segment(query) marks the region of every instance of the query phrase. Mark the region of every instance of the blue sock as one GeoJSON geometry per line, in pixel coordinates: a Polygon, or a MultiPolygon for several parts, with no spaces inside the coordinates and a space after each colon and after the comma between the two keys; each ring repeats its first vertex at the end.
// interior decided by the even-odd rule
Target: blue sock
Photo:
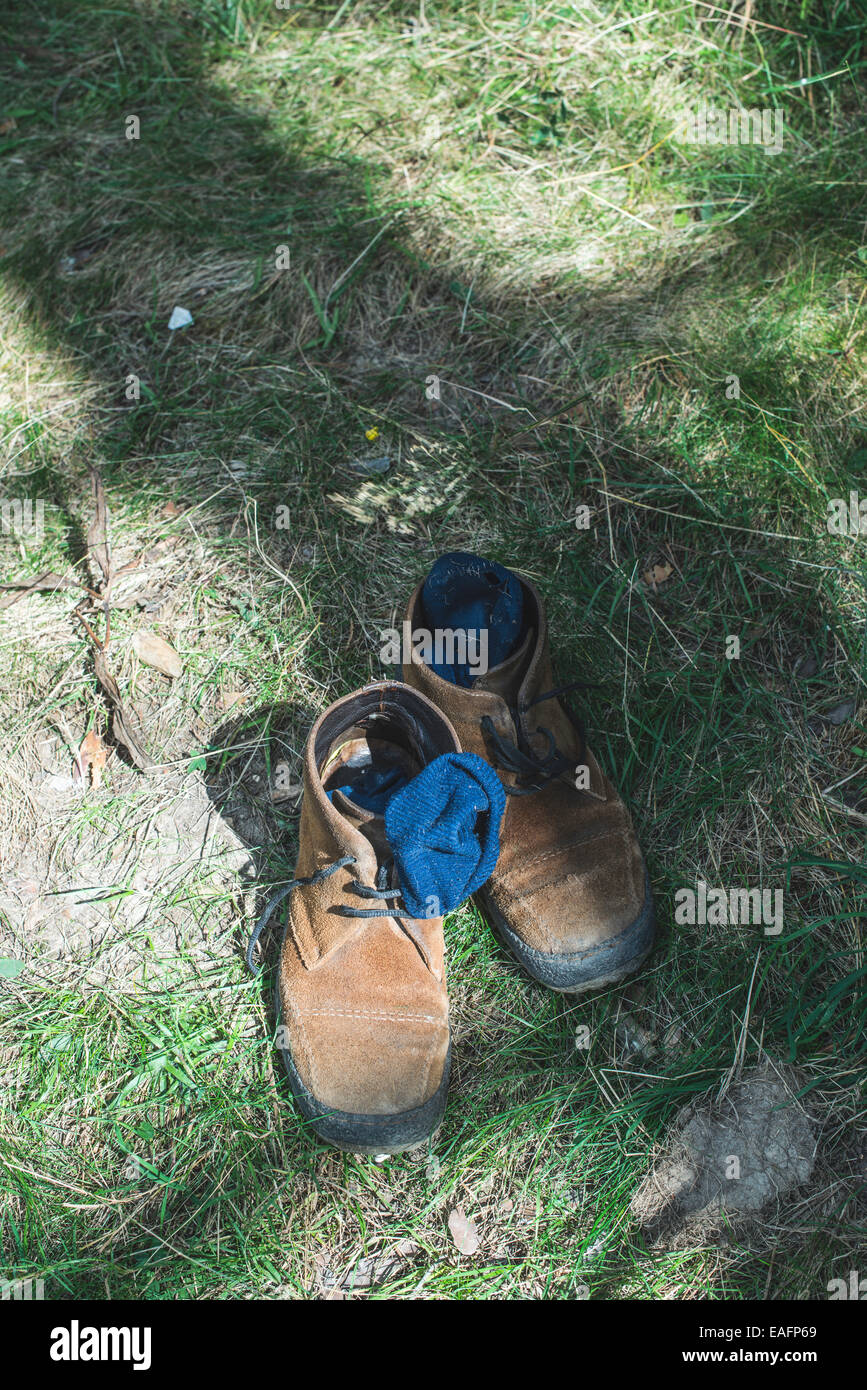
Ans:
{"type": "MultiPolygon", "coordinates": [[[[487,652],[488,668],[497,666],[515,650],[521,632],[523,617],[523,594],[520,582],[516,575],[500,564],[469,553],[453,552],[440,557],[433,566],[422,588],[421,605],[425,625],[435,636],[437,630],[487,631],[487,652]]],[[[443,679],[463,687],[471,687],[476,674],[468,662],[445,665],[430,661],[431,669],[443,679]]]]}

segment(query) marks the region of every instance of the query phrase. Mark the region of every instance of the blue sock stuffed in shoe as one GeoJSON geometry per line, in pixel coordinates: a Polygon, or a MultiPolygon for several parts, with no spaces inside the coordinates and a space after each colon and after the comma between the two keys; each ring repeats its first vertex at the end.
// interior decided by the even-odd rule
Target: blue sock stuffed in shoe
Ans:
{"type": "MultiPolygon", "coordinates": [[[[422,588],[421,607],[425,626],[436,636],[437,631],[450,630],[454,631],[487,632],[487,669],[498,665],[510,655],[517,644],[523,621],[523,595],[519,577],[500,564],[469,553],[453,552],[441,556],[433,566],[422,588]]],[[[442,664],[432,660],[430,666],[439,677],[467,689],[479,673],[469,662],[442,664]]]]}
{"type": "Polygon", "coordinates": [[[416,918],[439,917],[454,909],[489,879],[499,855],[499,829],[505,807],[505,791],[496,773],[483,759],[472,753],[447,753],[436,758],[411,779],[398,767],[382,769],[372,764],[351,784],[327,792],[330,799],[337,789],[357,805],[384,816],[385,834],[393,855],[405,908],[416,918]]]}
{"type": "Polygon", "coordinates": [[[407,784],[408,779],[405,771],[399,766],[380,767],[377,763],[371,761],[351,783],[328,790],[326,794],[332,801],[336,790],[355,804],[378,815],[382,815],[392,797],[407,784]]]}
{"type": "Polygon", "coordinates": [[[489,879],[499,856],[499,831],[507,797],[497,774],[484,759],[473,753],[447,753],[436,758],[392,797],[385,811],[385,831],[394,859],[404,904],[414,918],[438,917],[454,909],[489,879]]]}

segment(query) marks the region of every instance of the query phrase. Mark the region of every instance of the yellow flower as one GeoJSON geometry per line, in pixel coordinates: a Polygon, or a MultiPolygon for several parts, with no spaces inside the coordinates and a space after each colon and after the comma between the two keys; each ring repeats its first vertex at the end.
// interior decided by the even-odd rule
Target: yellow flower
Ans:
{"type": "Polygon", "coordinates": [[[370,442],[374,442],[379,436],[379,431],[377,427],[373,426],[366,431],[365,434],[366,439],[370,442]]]}

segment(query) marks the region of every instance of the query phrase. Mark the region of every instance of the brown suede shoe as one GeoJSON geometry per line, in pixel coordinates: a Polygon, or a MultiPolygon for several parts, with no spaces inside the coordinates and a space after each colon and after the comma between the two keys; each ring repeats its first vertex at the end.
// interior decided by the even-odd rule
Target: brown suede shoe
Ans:
{"type": "MultiPolygon", "coordinates": [[[[464,749],[479,754],[496,768],[508,792],[497,865],[485,887],[475,897],[508,947],[533,978],[559,992],[576,993],[614,983],[637,969],[652,948],[654,932],[653,904],[645,864],[627,810],[555,691],[543,604],[534,586],[522,577],[523,627],[515,650],[503,663],[476,677],[468,689],[440,677],[419,656],[416,643],[403,667],[405,681],[429,697],[454,725],[464,749]]],[[[428,629],[419,585],[410,601],[407,618],[412,633],[428,629]]]]}
{"type": "MultiPolygon", "coordinates": [[[[425,1141],[439,1125],[445,1106],[451,1055],[441,915],[418,921],[400,913],[383,816],[365,809],[336,788],[355,785],[367,772],[411,779],[437,756],[461,750],[453,727],[426,698],[396,681],[371,685],[333,704],[316,722],[307,741],[296,884],[285,891],[290,900],[276,987],[279,1044],[297,1105],[318,1136],[349,1152],[394,1153],[425,1141]]],[[[248,950],[248,964],[267,915],[260,919],[248,950]]]]}

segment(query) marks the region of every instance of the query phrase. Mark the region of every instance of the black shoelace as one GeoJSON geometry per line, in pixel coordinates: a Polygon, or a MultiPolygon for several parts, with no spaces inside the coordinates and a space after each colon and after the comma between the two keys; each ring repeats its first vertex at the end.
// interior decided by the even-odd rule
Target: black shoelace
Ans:
{"type": "MultiPolygon", "coordinates": [[[[557,748],[554,736],[548,728],[540,725],[538,731],[548,739],[548,748],[541,758],[535,754],[521,730],[518,709],[511,710],[518,737],[517,744],[498,733],[489,715],[482,716],[481,726],[490,742],[495,767],[515,774],[521,779],[532,778],[535,784],[529,786],[503,785],[507,795],[529,795],[541,790],[570,767],[582,765],[586,751],[586,736],[581,722],[568,705],[563,705],[580,738],[580,747],[577,759],[568,758],[557,748]]],[[[521,715],[537,704],[562,695],[578,688],[589,688],[589,682],[575,681],[545,693],[520,708],[521,715]]]]}
{"type": "MultiPolygon", "coordinates": [[[[276,909],[296,887],[313,885],[326,879],[341,868],[357,863],[354,857],[348,854],[310,876],[295,879],[272,895],[256,923],[250,936],[245,957],[248,969],[254,974],[259,973],[253,962],[253,953],[260,937],[276,909]]],[[[400,898],[401,888],[386,888],[389,871],[388,863],[383,863],[378,870],[376,887],[370,887],[353,878],[348,886],[361,897],[385,901],[400,898]]],[[[341,903],[333,909],[338,915],[360,918],[390,917],[413,920],[411,914],[391,905],[386,913],[380,908],[355,908],[341,903]]]]}

